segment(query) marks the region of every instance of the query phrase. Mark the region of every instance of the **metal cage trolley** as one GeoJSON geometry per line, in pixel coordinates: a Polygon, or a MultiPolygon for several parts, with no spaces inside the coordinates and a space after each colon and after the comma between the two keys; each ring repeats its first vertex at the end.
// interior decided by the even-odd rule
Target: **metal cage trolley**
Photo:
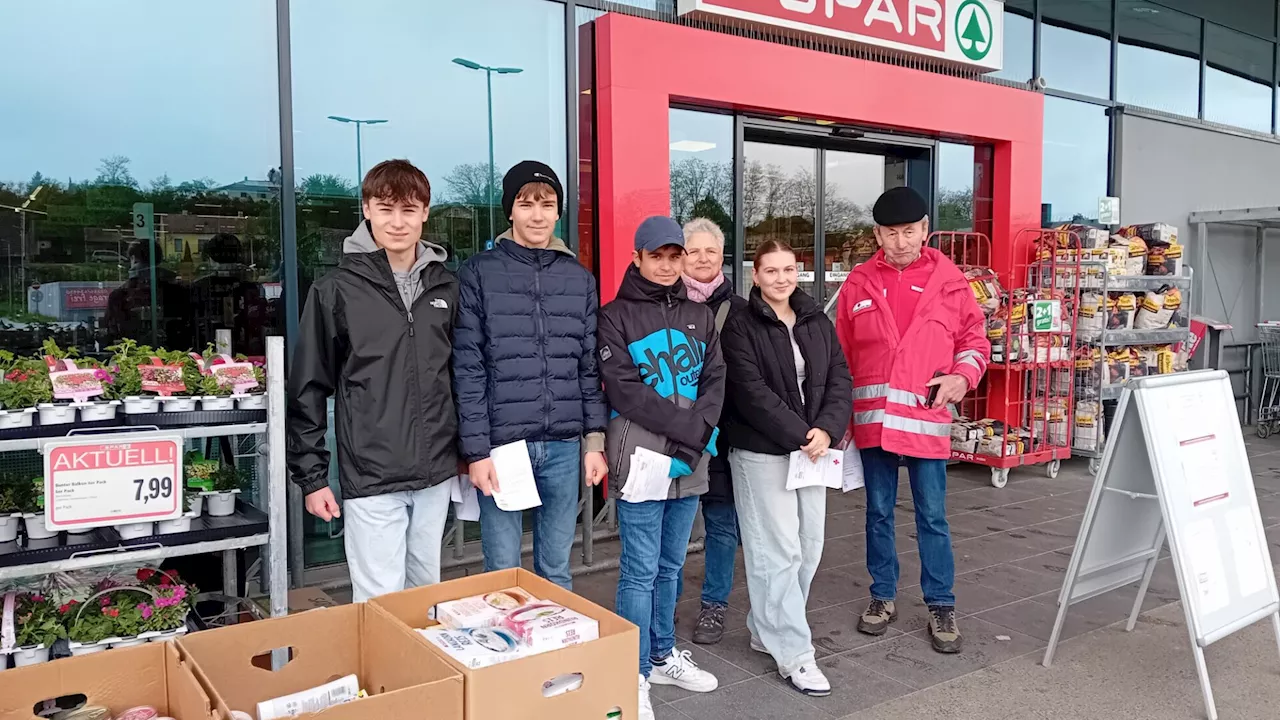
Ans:
{"type": "Polygon", "coordinates": [[[1261,348],[1263,372],[1263,386],[1259,405],[1256,429],[1259,438],[1265,439],[1273,433],[1280,432],[1280,321],[1271,321],[1257,324],[1261,348]]]}

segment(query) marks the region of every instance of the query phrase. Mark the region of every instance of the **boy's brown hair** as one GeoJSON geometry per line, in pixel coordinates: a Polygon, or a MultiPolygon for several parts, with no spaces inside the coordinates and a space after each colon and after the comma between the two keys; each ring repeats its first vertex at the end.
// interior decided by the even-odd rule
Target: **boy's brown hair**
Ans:
{"type": "Polygon", "coordinates": [[[362,183],[362,196],[365,201],[379,200],[404,203],[421,202],[425,208],[429,208],[431,200],[431,187],[426,175],[409,161],[402,159],[393,159],[379,163],[369,170],[362,183]]]}
{"type": "Polygon", "coordinates": [[[532,182],[524,185],[516,195],[516,200],[527,200],[531,202],[537,203],[547,199],[558,200],[558,196],[555,190],[550,184],[543,182],[532,182]]]}

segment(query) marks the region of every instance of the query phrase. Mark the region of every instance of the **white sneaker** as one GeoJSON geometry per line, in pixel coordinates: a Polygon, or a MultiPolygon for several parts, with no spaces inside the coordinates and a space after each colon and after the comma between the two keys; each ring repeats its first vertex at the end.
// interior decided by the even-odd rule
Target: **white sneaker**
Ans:
{"type": "Polygon", "coordinates": [[[828,680],[814,661],[803,665],[787,679],[794,688],[803,694],[816,697],[824,697],[831,694],[831,686],[828,680]]]}
{"type": "Polygon", "coordinates": [[[639,678],[638,715],[639,720],[656,720],[652,706],[650,695],[650,682],[641,674],[639,678]]]}
{"type": "Polygon", "coordinates": [[[703,693],[714,691],[718,686],[718,681],[715,676],[704,670],[700,669],[692,659],[689,651],[673,650],[672,655],[661,662],[654,662],[649,682],[655,684],[676,686],[688,691],[703,693]]]}

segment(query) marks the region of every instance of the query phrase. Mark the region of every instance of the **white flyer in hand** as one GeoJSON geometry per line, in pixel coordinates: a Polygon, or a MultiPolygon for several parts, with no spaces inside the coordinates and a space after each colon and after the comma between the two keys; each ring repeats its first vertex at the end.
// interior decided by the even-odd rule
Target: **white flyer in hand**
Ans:
{"type": "Polygon", "coordinates": [[[455,516],[458,520],[476,522],[480,520],[480,512],[476,487],[471,483],[469,475],[463,474],[456,478],[451,489],[451,500],[455,506],[454,510],[455,516]]]}
{"type": "Polygon", "coordinates": [[[847,492],[865,487],[864,471],[860,452],[851,439],[844,451],[844,456],[842,464],[842,491],[847,492]]]}
{"type": "Polygon", "coordinates": [[[813,462],[804,451],[795,451],[791,453],[786,489],[793,490],[805,487],[818,486],[838,489],[842,487],[842,469],[844,453],[830,448],[825,455],[813,462]]]}
{"type": "Polygon", "coordinates": [[[491,449],[490,457],[493,462],[499,490],[493,494],[494,501],[502,511],[519,511],[542,505],[529,456],[526,441],[522,440],[491,449]]]}
{"type": "Polygon", "coordinates": [[[667,500],[671,481],[670,474],[671,458],[643,447],[637,447],[631,457],[628,476],[621,492],[623,501],[634,503],[667,500]]]}

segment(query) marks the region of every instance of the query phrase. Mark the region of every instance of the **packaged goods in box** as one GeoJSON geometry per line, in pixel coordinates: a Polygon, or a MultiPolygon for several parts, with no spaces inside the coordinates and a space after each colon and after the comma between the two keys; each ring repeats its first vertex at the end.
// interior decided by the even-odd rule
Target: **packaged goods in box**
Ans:
{"type": "Polygon", "coordinates": [[[1106,367],[1103,379],[1103,385],[1114,385],[1121,384],[1130,378],[1132,355],[1127,347],[1113,349],[1106,357],[1106,367]]]}
{"type": "Polygon", "coordinates": [[[508,613],[501,623],[535,654],[592,641],[599,637],[599,624],[596,620],[554,603],[536,603],[508,613]]]}
{"type": "MultiPolygon", "coordinates": [[[[430,708],[427,718],[461,718],[464,711],[464,684],[461,673],[431,649],[415,633],[368,604],[361,603],[307,611],[289,616],[239,624],[186,636],[179,643],[190,658],[193,672],[224,711],[254,712],[263,701],[287,701],[289,696],[314,690],[351,675],[367,696],[329,707],[324,713],[325,720],[405,720],[424,717],[424,708],[430,708]],[[273,650],[277,659],[288,661],[272,672],[273,650]]],[[[345,683],[337,700],[349,697],[345,683]]]]}
{"type": "Polygon", "coordinates": [[[1118,235],[1112,237],[1112,246],[1126,250],[1127,254],[1122,275],[1142,275],[1146,269],[1148,249],[1147,243],[1141,237],[1126,237],[1118,235]]]}
{"type": "Polygon", "coordinates": [[[619,710],[622,718],[636,717],[637,700],[636,682],[639,651],[638,628],[616,615],[521,568],[471,576],[374,598],[368,604],[407,627],[417,629],[426,625],[429,609],[443,602],[480,595],[514,586],[543,601],[566,607],[598,623],[598,639],[472,670],[422,637],[416,640],[461,671],[465,686],[465,717],[469,720],[545,720],[605,717],[613,707],[619,710]],[[544,687],[563,687],[563,678],[572,678],[572,691],[544,693],[544,687]]]}
{"type": "Polygon", "coordinates": [[[469,669],[480,669],[528,656],[532,653],[531,649],[520,641],[516,635],[508,629],[500,627],[480,627],[468,629],[429,628],[417,631],[432,644],[445,652],[463,666],[469,669]]]}
{"type": "Polygon", "coordinates": [[[1106,272],[1108,276],[1122,276],[1128,274],[1127,270],[1129,266],[1129,249],[1127,244],[1119,246],[1110,246],[1105,250],[1106,272]]]}
{"type": "Polygon", "coordinates": [[[1149,374],[1147,364],[1143,361],[1143,357],[1137,348],[1131,347],[1126,348],[1129,355],[1129,363],[1130,367],[1129,378],[1144,377],[1149,374]]]}
{"type": "Polygon", "coordinates": [[[1108,232],[1100,228],[1078,224],[1065,224],[1057,227],[1060,232],[1056,234],[1055,241],[1058,246],[1064,248],[1073,247],[1092,248],[1105,246],[1108,241],[1108,232]],[[1075,238],[1072,238],[1071,233],[1075,233],[1075,238]]]}
{"type": "Polygon", "coordinates": [[[1144,369],[1144,374],[1151,375],[1169,374],[1174,372],[1176,354],[1170,345],[1152,346],[1137,348],[1136,352],[1144,369]]]}
{"type": "Polygon", "coordinates": [[[1146,293],[1132,325],[1136,329],[1160,329],[1169,327],[1175,314],[1181,308],[1181,294],[1178,289],[1167,286],[1146,293]]]}
{"type": "Polygon", "coordinates": [[[1176,243],[1165,246],[1154,246],[1149,250],[1146,271],[1147,275],[1166,276],[1182,276],[1184,247],[1176,243]]]}
{"type": "Polygon", "coordinates": [[[1073,447],[1085,450],[1096,450],[1099,446],[1099,421],[1101,409],[1098,402],[1094,400],[1083,400],[1076,403],[1073,442],[1073,447]]]}
{"type": "Polygon", "coordinates": [[[1134,328],[1135,317],[1137,310],[1137,299],[1133,293],[1111,293],[1108,298],[1107,305],[1107,330],[1130,330],[1134,328]]]}
{"type": "Polygon", "coordinates": [[[1106,315],[1106,299],[1102,293],[1094,292],[1083,292],[1081,296],[1077,322],[1079,330],[1090,330],[1099,331],[1103,329],[1106,315]]]}
{"type": "Polygon", "coordinates": [[[222,720],[211,697],[192,673],[186,656],[176,643],[152,643],[130,648],[69,658],[0,672],[0,718],[33,718],[32,709],[38,705],[49,708],[44,717],[57,717],[54,709],[81,713],[86,717],[172,717],[181,720],[222,720]]]}
{"type": "Polygon", "coordinates": [[[1178,243],[1177,227],[1163,223],[1149,223],[1127,226],[1120,229],[1119,234],[1126,237],[1135,237],[1140,238],[1149,244],[1170,245],[1178,243]]]}
{"type": "Polygon", "coordinates": [[[987,268],[970,268],[964,272],[975,298],[985,314],[990,315],[1000,307],[1000,302],[1003,295],[1003,291],[994,272],[987,268]]]}
{"type": "Polygon", "coordinates": [[[491,627],[499,625],[507,613],[539,601],[521,588],[506,588],[477,596],[442,602],[435,607],[435,619],[447,627],[455,629],[491,627]]]}

